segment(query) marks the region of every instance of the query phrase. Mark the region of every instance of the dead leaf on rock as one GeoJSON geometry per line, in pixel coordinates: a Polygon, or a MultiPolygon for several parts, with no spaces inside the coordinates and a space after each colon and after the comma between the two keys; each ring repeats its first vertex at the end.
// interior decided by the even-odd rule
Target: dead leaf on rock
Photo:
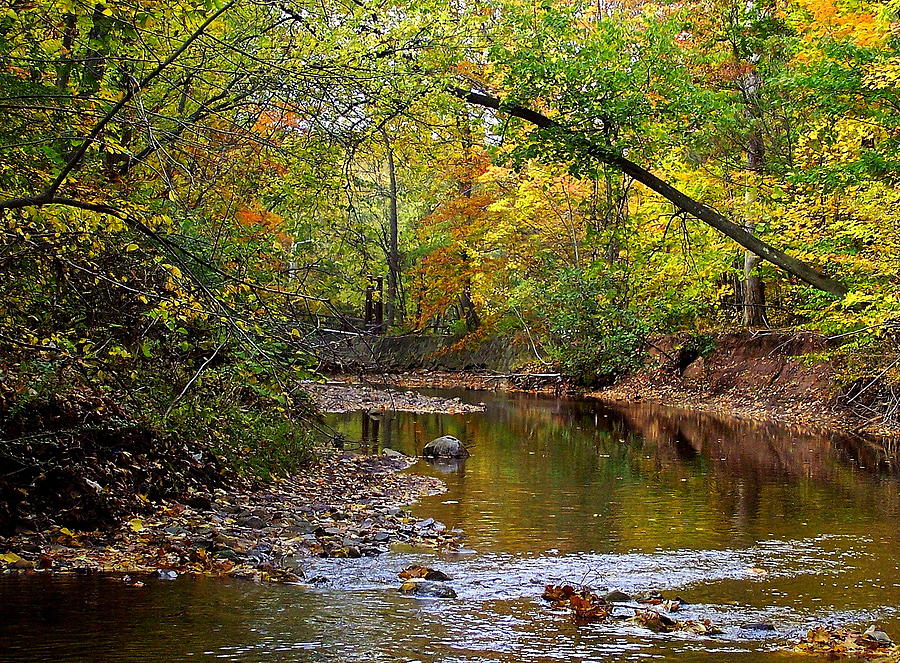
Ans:
{"type": "Polygon", "coordinates": [[[417,565],[413,565],[398,573],[398,578],[405,579],[420,578],[431,581],[449,581],[451,578],[441,571],[417,565]]]}

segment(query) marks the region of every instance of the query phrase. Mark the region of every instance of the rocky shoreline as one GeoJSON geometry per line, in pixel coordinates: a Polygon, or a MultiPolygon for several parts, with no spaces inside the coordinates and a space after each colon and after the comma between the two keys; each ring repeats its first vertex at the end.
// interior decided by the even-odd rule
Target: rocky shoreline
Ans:
{"type": "Polygon", "coordinates": [[[442,492],[446,486],[438,479],[400,472],[417,461],[397,455],[375,457],[333,452],[301,475],[275,482],[255,490],[218,490],[209,495],[196,494],[186,500],[161,504],[151,516],[128,518],[119,529],[107,532],[74,532],[65,528],[19,534],[0,541],[0,567],[3,573],[118,573],[126,583],[141,584],[142,574],[153,574],[169,580],[181,574],[240,577],[259,582],[303,582],[303,559],[311,557],[354,557],[378,555],[387,552],[390,545],[401,542],[420,547],[452,550],[461,547],[462,531],[452,530],[432,519],[418,520],[405,507],[423,496],[442,492]]]}
{"type": "Polygon", "coordinates": [[[356,411],[368,411],[372,412],[395,411],[453,414],[484,411],[484,404],[471,404],[462,402],[460,398],[447,398],[423,395],[412,391],[402,391],[364,383],[368,381],[346,377],[332,381],[323,383],[307,383],[304,388],[321,412],[332,413],[340,413],[356,411]]]}

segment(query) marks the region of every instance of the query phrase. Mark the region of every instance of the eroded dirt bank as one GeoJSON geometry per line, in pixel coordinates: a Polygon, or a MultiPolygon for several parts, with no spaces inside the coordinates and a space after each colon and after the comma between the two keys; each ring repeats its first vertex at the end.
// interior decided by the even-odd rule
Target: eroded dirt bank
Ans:
{"type": "Polygon", "coordinates": [[[647,401],[702,411],[715,412],[736,417],[779,422],[784,424],[846,433],[851,432],[887,437],[900,436],[900,426],[882,401],[883,393],[876,381],[862,380],[852,384],[846,384],[836,361],[827,358],[834,345],[821,335],[773,332],[739,332],[715,337],[708,348],[698,348],[678,337],[669,336],[655,340],[644,369],[609,387],[588,392],[586,396],[609,402],[647,401]]]}

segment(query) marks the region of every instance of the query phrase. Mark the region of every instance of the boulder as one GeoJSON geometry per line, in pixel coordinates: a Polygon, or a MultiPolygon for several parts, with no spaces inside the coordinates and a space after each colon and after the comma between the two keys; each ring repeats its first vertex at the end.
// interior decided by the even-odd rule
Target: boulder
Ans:
{"type": "Polygon", "coordinates": [[[446,435],[437,438],[426,444],[422,452],[422,456],[429,457],[454,458],[464,458],[470,456],[462,442],[453,436],[446,435]]]}
{"type": "Polygon", "coordinates": [[[401,593],[424,597],[441,598],[456,598],[457,594],[452,588],[440,582],[434,582],[416,578],[407,580],[400,586],[399,590],[401,593]]]}

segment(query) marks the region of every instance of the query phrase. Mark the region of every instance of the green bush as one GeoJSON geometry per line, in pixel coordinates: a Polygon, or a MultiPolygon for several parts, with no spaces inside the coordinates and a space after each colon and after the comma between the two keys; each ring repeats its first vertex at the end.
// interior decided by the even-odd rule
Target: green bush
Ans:
{"type": "Polygon", "coordinates": [[[546,306],[548,312],[549,348],[552,357],[568,377],[585,386],[608,384],[620,376],[641,366],[644,358],[648,328],[632,311],[610,298],[610,293],[615,291],[615,285],[608,277],[587,275],[578,270],[567,270],[560,273],[546,306]]]}

